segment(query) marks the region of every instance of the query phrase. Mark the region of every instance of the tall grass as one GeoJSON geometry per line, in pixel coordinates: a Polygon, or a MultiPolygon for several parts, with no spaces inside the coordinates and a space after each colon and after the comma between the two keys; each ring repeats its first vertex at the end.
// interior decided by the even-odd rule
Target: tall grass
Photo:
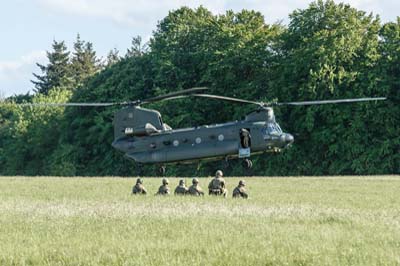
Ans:
{"type": "MultiPolygon", "coordinates": [[[[151,193],[146,196],[131,196],[130,192],[135,180],[122,178],[50,178],[0,177],[0,265],[400,265],[400,177],[394,176],[377,177],[282,178],[247,178],[247,187],[251,198],[247,200],[227,199],[206,196],[201,198],[172,196],[168,197],[153,196],[162,180],[145,178],[143,183],[151,193]]],[[[228,188],[231,193],[239,178],[227,178],[228,188]]],[[[203,188],[207,187],[209,179],[201,178],[200,183],[203,188]]],[[[172,190],[179,179],[170,179],[172,190]]]]}

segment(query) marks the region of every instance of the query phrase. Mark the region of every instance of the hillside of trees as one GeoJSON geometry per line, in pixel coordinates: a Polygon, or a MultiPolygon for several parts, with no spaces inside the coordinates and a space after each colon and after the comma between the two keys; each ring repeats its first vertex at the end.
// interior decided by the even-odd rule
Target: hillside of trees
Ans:
{"type": "MultiPolygon", "coordinates": [[[[294,146],[280,154],[266,154],[252,157],[254,164],[252,175],[327,175],[400,173],[400,18],[393,22],[382,23],[378,17],[345,5],[329,1],[314,1],[306,9],[296,10],[290,14],[288,25],[266,24],[260,12],[246,10],[216,15],[202,7],[192,9],[184,7],[170,12],[158,25],[148,43],[144,44],[140,37],[133,38],[131,48],[122,56],[114,48],[103,61],[98,58],[92,44],[78,37],[71,52],[62,41],[54,41],[53,49],[47,53],[48,65],[38,65],[38,72],[31,78],[35,89],[34,95],[17,95],[4,100],[10,104],[0,106],[0,175],[34,175],[97,176],[102,175],[133,176],[137,166],[111,147],[113,139],[113,114],[119,107],[76,108],[46,107],[22,107],[14,104],[24,102],[107,102],[140,99],[197,86],[211,87],[210,93],[253,100],[267,100],[293,101],[388,96],[388,101],[350,104],[275,108],[276,117],[283,130],[296,136],[294,146]]],[[[145,105],[160,111],[165,122],[176,128],[238,120],[255,107],[210,100],[189,98],[145,105]]],[[[168,166],[167,176],[209,175],[222,166],[222,161],[188,166],[168,166]]],[[[234,163],[224,171],[231,176],[246,174],[239,163],[234,163]]],[[[145,166],[145,175],[154,175],[154,166],[145,166]]]]}

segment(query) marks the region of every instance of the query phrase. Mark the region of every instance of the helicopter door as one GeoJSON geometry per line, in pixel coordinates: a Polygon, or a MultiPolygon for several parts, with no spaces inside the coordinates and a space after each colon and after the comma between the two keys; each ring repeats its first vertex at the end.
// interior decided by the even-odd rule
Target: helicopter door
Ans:
{"type": "Polygon", "coordinates": [[[250,129],[242,128],[241,128],[239,133],[240,137],[239,154],[239,158],[243,158],[250,157],[250,153],[251,153],[250,149],[251,145],[251,140],[250,129]]]}

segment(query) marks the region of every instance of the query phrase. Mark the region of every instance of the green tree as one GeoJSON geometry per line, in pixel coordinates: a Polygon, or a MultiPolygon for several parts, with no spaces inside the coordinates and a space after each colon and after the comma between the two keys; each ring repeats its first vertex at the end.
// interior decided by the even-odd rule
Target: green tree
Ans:
{"type": "Polygon", "coordinates": [[[135,36],[134,38],[133,36],[131,43],[131,47],[127,49],[126,57],[136,57],[141,56],[148,52],[148,45],[147,43],[143,43],[142,38],[141,36],[135,36]]]}
{"type": "Polygon", "coordinates": [[[74,50],[71,61],[71,69],[73,77],[74,83],[74,87],[77,88],[82,85],[87,79],[95,74],[100,71],[101,67],[100,60],[97,58],[96,53],[93,48],[93,44],[92,43],[81,40],[79,33],[76,40],[74,44],[74,50]]]}
{"type": "MultiPolygon", "coordinates": [[[[49,166],[48,159],[56,148],[58,146],[61,130],[59,125],[63,117],[64,108],[60,107],[44,107],[24,106],[16,105],[11,103],[6,105],[7,115],[7,122],[1,125],[0,134],[2,141],[2,159],[0,163],[2,167],[2,174],[15,175],[43,175],[49,173],[49,166]]],[[[32,103],[49,103],[66,102],[70,96],[71,92],[63,88],[53,88],[47,95],[41,94],[36,94],[32,99],[32,103]]]]}
{"type": "MultiPolygon", "coordinates": [[[[225,15],[215,16],[205,8],[201,7],[195,10],[183,8],[170,13],[165,19],[161,21],[150,43],[151,53],[154,57],[155,69],[156,74],[155,79],[157,85],[162,88],[169,88],[173,90],[205,85],[211,87],[213,93],[246,98],[260,99],[267,97],[266,93],[268,89],[268,71],[272,64],[271,57],[271,51],[267,48],[272,46],[281,29],[279,25],[266,25],[263,17],[259,12],[247,11],[236,13],[229,11],[225,15]]],[[[187,104],[183,102],[182,109],[178,108],[186,117],[179,122],[179,126],[192,125],[196,123],[219,122],[241,117],[246,109],[240,106],[215,101],[195,100],[193,106],[195,110],[199,110],[197,114],[189,114],[185,111],[187,104]]],[[[171,115],[175,117],[180,114],[174,113],[171,115]]]]}
{"type": "Polygon", "coordinates": [[[119,55],[119,51],[115,48],[111,50],[110,50],[106,58],[105,67],[108,67],[120,61],[121,59],[121,57],[119,55]]]}
{"type": "Polygon", "coordinates": [[[49,61],[48,65],[44,65],[37,63],[37,65],[40,69],[43,75],[32,73],[36,79],[31,81],[35,87],[34,91],[40,93],[44,94],[48,94],[51,89],[55,87],[62,87],[68,89],[71,81],[71,75],[69,67],[69,53],[65,44],[64,41],[58,42],[54,39],[52,46],[53,50],[51,52],[47,51],[47,57],[49,61]]]}
{"type": "Polygon", "coordinates": [[[388,99],[385,107],[377,110],[374,115],[382,122],[379,125],[380,136],[378,145],[370,153],[365,155],[365,161],[375,167],[377,172],[384,173],[400,173],[400,123],[399,125],[400,117],[400,16],[396,21],[387,23],[381,28],[380,35],[380,50],[381,58],[380,63],[377,67],[380,78],[378,86],[382,92],[386,92],[388,99]],[[374,161],[377,156],[381,160],[374,161]]]}
{"type": "MultiPolygon", "coordinates": [[[[290,16],[290,22],[288,28],[281,38],[281,45],[277,52],[279,59],[274,72],[274,89],[272,95],[286,101],[351,98],[370,96],[383,96],[377,85],[379,77],[375,71],[380,57],[378,50],[378,34],[380,27],[379,19],[344,4],[336,4],[332,1],[315,1],[306,9],[294,11],[290,16]]],[[[283,128],[297,134],[296,146],[282,157],[266,161],[268,167],[267,173],[290,174],[337,174],[366,173],[371,170],[358,158],[370,149],[368,141],[378,137],[377,132],[369,126],[375,118],[373,114],[378,105],[371,103],[352,104],[281,108],[283,115],[279,117],[283,122],[283,128]]]]}

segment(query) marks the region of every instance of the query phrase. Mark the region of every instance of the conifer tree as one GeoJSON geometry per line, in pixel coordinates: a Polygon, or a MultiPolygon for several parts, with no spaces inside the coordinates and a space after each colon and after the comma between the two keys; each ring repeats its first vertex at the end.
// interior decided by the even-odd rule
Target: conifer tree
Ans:
{"type": "Polygon", "coordinates": [[[93,43],[82,41],[78,33],[76,42],[74,44],[74,50],[71,65],[75,87],[79,86],[89,77],[93,75],[101,69],[100,60],[97,58],[96,53],[93,48],[93,43]]]}
{"type": "Polygon", "coordinates": [[[147,43],[143,43],[141,36],[135,36],[137,37],[133,37],[131,43],[131,47],[127,49],[126,57],[136,57],[141,56],[148,51],[148,47],[147,43]]]}
{"type": "Polygon", "coordinates": [[[119,51],[115,48],[111,50],[110,50],[108,54],[106,59],[105,66],[110,66],[120,61],[121,57],[119,55],[119,51]]]}
{"type": "Polygon", "coordinates": [[[43,75],[33,73],[34,77],[38,80],[30,80],[35,86],[34,91],[38,93],[47,94],[52,88],[57,87],[61,87],[68,88],[70,84],[70,80],[69,59],[70,52],[68,52],[64,41],[58,42],[54,39],[52,46],[53,50],[51,52],[47,51],[47,57],[49,61],[48,65],[44,65],[37,63],[37,65],[40,69],[43,75]]]}

